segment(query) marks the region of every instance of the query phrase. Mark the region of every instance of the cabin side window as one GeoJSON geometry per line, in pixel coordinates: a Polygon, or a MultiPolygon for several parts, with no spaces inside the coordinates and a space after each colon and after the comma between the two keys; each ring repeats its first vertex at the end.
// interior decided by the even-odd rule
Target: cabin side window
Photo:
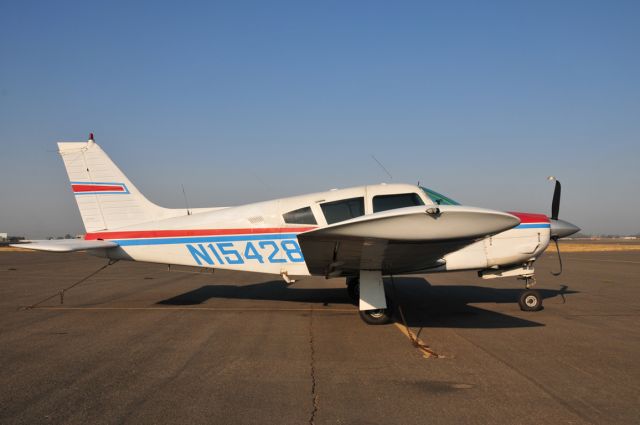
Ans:
{"type": "Polygon", "coordinates": [[[415,193],[407,193],[403,194],[379,195],[373,197],[373,213],[400,208],[423,205],[425,204],[420,197],[415,193]]]}
{"type": "Polygon", "coordinates": [[[321,204],[321,208],[328,224],[331,224],[347,220],[364,215],[364,198],[362,197],[346,199],[321,204]]]}
{"type": "Polygon", "coordinates": [[[292,224],[309,224],[316,225],[317,222],[310,207],[303,207],[283,214],[283,218],[285,223],[292,224]]]}

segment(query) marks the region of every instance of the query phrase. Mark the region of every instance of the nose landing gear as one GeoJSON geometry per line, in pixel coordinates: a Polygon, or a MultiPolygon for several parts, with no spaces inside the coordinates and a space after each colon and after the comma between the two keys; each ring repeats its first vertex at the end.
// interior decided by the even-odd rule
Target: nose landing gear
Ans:
{"type": "Polygon", "coordinates": [[[539,292],[532,289],[536,282],[534,275],[533,261],[524,264],[502,269],[490,269],[482,270],[477,274],[484,279],[491,279],[505,277],[516,277],[524,282],[526,290],[521,293],[518,302],[522,311],[538,311],[542,309],[542,298],[539,292]]]}

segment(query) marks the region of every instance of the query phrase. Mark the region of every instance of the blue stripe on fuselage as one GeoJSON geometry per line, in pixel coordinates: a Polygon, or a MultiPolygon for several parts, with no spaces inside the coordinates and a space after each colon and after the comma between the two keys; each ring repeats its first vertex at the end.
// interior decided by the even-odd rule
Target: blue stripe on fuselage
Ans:
{"type": "Polygon", "coordinates": [[[293,233],[289,233],[285,234],[266,234],[253,235],[249,234],[245,235],[219,236],[188,237],[166,238],[136,239],[114,240],[120,246],[133,246],[156,245],[178,244],[216,242],[233,241],[249,241],[264,240],[287,239],[296,239],[297,234],[293,233]]]}
{"type": "Polygon", "coordinates": [[[537,223],[533,224],[521,224],[514,228],[517,229],[536,228],[550,228],[550,224],[548,223],[537,223]]]}

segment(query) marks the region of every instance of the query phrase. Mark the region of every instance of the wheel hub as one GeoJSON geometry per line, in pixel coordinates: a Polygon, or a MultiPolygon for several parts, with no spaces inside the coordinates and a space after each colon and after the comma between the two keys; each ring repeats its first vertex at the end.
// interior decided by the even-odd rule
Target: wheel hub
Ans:
{"type": "Polygon", "coordinates": [[[375,310],[371,310],[367,312],[372,318],[376,318],[377,319],[383,317],[385,313],[385,310],[383,309],[379,309],[375,310]]]}

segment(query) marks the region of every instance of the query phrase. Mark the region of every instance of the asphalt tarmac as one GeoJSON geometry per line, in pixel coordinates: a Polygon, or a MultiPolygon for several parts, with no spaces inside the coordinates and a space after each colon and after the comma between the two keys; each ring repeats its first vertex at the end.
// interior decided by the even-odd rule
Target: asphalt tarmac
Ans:
{"type": "Polygon", "coordinates": [[[469,273],[400,277],[385,283],[401,309],[411,333],[401,323],[372,327],[362,322],[347,297],[343,279],[308,278],[288,287],[274,276],[233,272],[197,273],[189,268],[168,272],[165,265],[119,262],[67,292],[62,306],[57,292],[105,265],[105,260],[79,253],[63,254],[0,251],[0,424],[68,423],[73,424],[127,423],[386,424],[636,424],[640,422],[640,252],[565,254],[565,274],[555,278],[549,272],[558,267],[552,255],[537,263],[538,287],[544,296],[544,311],[522,313],[515,302],[523,284],[512,278],[484,281],[469,273]],[[55,296],[32,310],[18,310],[51,295],[55,296]],[[416,335],[428,349],[412,345],[410,334],[416,335]]]}

